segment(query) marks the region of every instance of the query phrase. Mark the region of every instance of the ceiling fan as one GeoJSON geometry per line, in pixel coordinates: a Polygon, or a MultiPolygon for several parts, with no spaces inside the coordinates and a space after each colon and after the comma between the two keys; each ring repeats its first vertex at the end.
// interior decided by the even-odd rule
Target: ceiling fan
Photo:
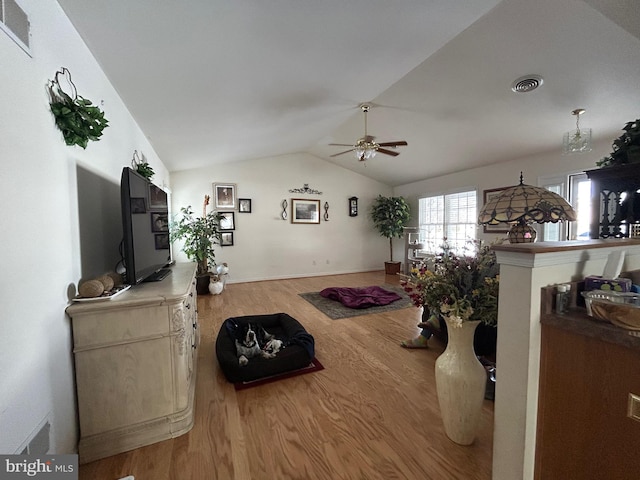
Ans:
{"type": "Polygon", "coordinates": [[[328,144],[334,146],[346,146],[353,147],[348,150],[330,156],[335,157],[353,151],[357,159],[363,162],[374,157],[379,152],[387,155],[396,156],[400,153],[383,147],[397,148],[399,146],[406,146],[408,142],[404,141],[383,142],[379,143],[374,141],[375,137],[367,134],[367,114],[370,109],[370,105],[366,104],[363,104],[359,107],[362,109],[364,116],[364,136],[357,140],[355,144],[340,144],[334,143],[328,144]]]}

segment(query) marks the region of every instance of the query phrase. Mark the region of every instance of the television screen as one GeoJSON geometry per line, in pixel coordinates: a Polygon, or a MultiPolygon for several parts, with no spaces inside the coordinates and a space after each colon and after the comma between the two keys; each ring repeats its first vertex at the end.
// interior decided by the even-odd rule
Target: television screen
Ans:
{"type": "Polygon", "coordinates": [[[126,167],[122,170],[121,185],[121,196],[123,231],[123,261],[126,271],[124,275],[126,283],[133,285],[137,284],[151,277],[165,266],[171,262],[171,258],[169,238],[169,224],[168,197],[165,191],[153,184],[130,168],[126,167]]]}

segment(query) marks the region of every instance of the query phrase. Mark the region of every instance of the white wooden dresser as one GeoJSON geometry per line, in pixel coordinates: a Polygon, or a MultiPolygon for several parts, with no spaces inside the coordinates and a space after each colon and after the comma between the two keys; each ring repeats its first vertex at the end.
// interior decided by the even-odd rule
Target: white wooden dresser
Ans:
{"type": "Polygon", "coordinates": [[[171,274],[161,281],[140,284],[109,300],[90,302],[74,303],[65,310],[72,320],[77,395],[80,427],[79,462],[85,463],[180,435],[189,431],[193,425],[197,349],[199,342],[195,280],[195,263],[173,265],[171,274]]]}

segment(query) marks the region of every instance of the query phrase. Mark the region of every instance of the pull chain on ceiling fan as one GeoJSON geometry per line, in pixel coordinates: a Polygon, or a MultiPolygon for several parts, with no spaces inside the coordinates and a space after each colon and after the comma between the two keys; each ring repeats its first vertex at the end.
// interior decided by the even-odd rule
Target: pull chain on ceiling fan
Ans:
{"type": "Polygon", "coordinates": [[[360,107],[363,112],[364,118],[364,136],[356,141],[356,143],[352,145],[348,144],[338,144],[334,143],[328,144],[334,146],[346,146],[353,147],[348,150],[330,156],[335,157],[353,151],[357,159],[363,162],[374,157],[378,152],[392,156],[396,156],[400,153],[382,147],[390,147],[394,148],[407,145],[407,141],[398,141],[378,143],[374,141],[375,137],[368,135],[367,128],[367,114],[370,109],[370,105],[366,104],[362,104],[360,107]]]}

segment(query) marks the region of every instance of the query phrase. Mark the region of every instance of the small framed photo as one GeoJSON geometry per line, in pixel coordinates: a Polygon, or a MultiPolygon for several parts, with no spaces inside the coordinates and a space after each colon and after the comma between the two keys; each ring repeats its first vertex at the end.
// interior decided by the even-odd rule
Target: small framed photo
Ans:
{"type": "MultiPolygon", "coordinates": [[[[483,225],[483,233],[508,233],[511,227],[510,223],[502,222],[495,225],[483,225]]],[[[504,187],[500,188],[490,189],[483,191],[484,201],[483,205],[485,205],[491,200],[498,196],[505,190],[512,187],[504,187]]]]}
{"type": "Polygon", "coordinates": [[[235,210],[237,207],[236,188],[236,184],[226,183],[214,183],[214,195],[215,209],[220,210],[235,210]]]}
{"type": "Polygon", "coordinates": [[[169,228],[168,213],[160,212],[151,212],[151,228],[152,232],[168,232],[169,228]]]}
{"type": "Polygon", "coordinates": [[[145,198],[141,197],[131,197],[130,199],[131,211],[132,214],[143,214],[147,212],[145,198]]]}
{"type": "Polygon", "coordinates": [[[234,212],[219,212],[222,217],[220,221],[220,230],[226,231],[227,230],[235,230],[235,219],[234,212]]]}
{"type": "Polygon", "coordinates": [[[320,224],[320,200],[292,199],[291,200],[291,209],[292,215],[291,222],[293,223],[320,224]]]}
{"type": "Polygon", "coordinates": [[[163,234],[155,234],[155,249],[158,250],[168,250],[169,248],[169,235],[170,234],[167,233],[163,234]]]}
{"type": "Polygon", "coordinates": [[[239,208],[239,212],[242,213],[251,213],[251,199],[244,198],[240,198],[239,200],[238,198],[239,208]]]}
{"type": "Polygon", "coordinates": [[[220,245],[223,246],[233,246],[234,244],[234,236],[233,232],[221,232],[221,236],[220,245]]]}
{"type": "Polygon", "coordinates": [[[150,209],[167,209],[168,205],[167,198],[167,193],[163,190],[155,185],[151,184],[149,186],[149,199],[150,209]]]}

